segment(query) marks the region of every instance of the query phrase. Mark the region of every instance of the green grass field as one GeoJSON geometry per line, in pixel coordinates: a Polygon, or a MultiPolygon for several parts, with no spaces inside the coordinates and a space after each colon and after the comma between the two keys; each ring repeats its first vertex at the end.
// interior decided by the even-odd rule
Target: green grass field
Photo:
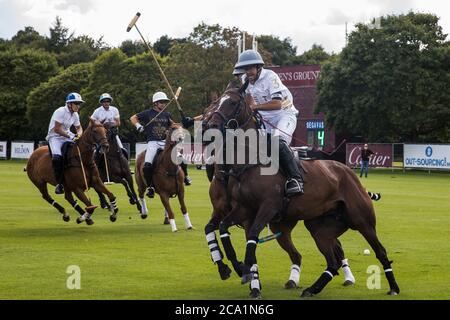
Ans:
{"type": "MultiPolygon", "coordinates": [[[[212,212],[208,196],[208,183],[205,172],[191,168],[190,173],[194,184],[186,189],[187,207],[196,230],[184,231],[184,222],[176,199],[171,200],[180,232],[172,233],[169,225],[163,225],[163,209],[158,198],[146,200],[151,213],[147,220],[141,220],[136,209],[129,204],[122,186],[114,185],[109,188],[118,196],[120,209],[117,222],[111,223],[105,210],[97,209],[93,217],[95,224],[91,226],[75,224],[76,213],[61,196],[55,196],[71,215],[70,223],[63,222],[59,213],[42,199],[39,193],[23,171],[24,162],[0,161],[0,299],[244,299],[248,298],[248,285],[242,286],[236,273],[226,281],[220,280],[216,267],[212,264],[203,229],[212,212]],[[67,268],[70,264],[81,267],[81,290],[70,290],[66,288],[67,268]]],[[[375,264],[381,267],[374,255],[365,256],[361,253],[368,245],[359,233],[350,230],[340,238],[356,280],[355,286],[342,287],[343,274],[334,278],[322,293],[311,299],[450,299],[450,200],[450,174],[442,173],[373,171],[362,182],[367,189],[382,193],[382,200],[375,203],[378,235],[389,254],[401,291],[398,297],[385,296],[388,289],[387,281],[382,273],[381,289],[369,290],[366,285],[368,267],[375,264]]],[[[258,246],[257,254],[264,299],[298,299],[302,290],[286,290],[282,287],[289,277],[291,263],[286,253],[278,247],[276,240],[258,246]]],[[[294,232],[294,241],[303,256],[300,286],[304,288],[312,284],[325,268],[325,262],[303,224],[299,223],[294,232]]],[[[232,238],[239,256],[243,257],[245,245],[243,231],[232,227],[232,238]]],[[[90,196],[95,197],[95,191],[89,191],[90,196]]]]}

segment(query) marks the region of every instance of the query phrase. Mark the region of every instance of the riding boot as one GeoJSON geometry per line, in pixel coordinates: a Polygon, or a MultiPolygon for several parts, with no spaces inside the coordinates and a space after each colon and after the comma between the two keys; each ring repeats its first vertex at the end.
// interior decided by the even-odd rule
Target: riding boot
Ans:
{"type": "Polygon", "coordinates": [[[153,179],[152,181],[153,173],[153,168],[154,170],[152,163],[146,162],[145,163],[143,169],[144,173],[144,177],[146,181],[147,187],[148,188],[147,191],[146,195],[150,198],[154,198],[155,192],[155,190],[153,186],[153,179]]]}
{"type": "Polygon", "coordinates": [[[303,178],[292,151],[285,141],[280,139],[279,148],[279,161],[280,165],[284,172],[287,178],[287,181],[285,187],[285,192],[287,196],[300,195],[304,194],[303,185],[304,185],[303,178]]]}
{"type": "Polygon", "coordinates": [[[192,183],[192,181],[188,175],[187,168],[187,163],[186,165],[183,161],[180,165],[180,166],[183,171],[185,176],[184,180],[184,184],[187,186],[191,185],[192,183]]]}
{"type": "Polygon", "coordinates": [[[63,180],[64,176],[63,175],[63,160],[62,156],[58,155],[54,155],[52,158],[52,164],[57,184],[55,189],[55,193],[58,194],[62,194],[64,193],[63,180]]]}

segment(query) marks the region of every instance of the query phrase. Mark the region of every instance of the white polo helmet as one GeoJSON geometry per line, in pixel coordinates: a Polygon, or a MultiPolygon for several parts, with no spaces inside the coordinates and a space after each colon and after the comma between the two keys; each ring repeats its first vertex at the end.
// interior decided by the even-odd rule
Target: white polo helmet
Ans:
{"type": "Polygon", "coordinates": [[[108,99],[109,99],[112,103],[113,99],[109,93],[103,93],[99,98],[99,102],[100,104],[103,100],[108,99]]]}
{"type": "Polygon", "coordinates": [[[81,95],[79,93],[73,92],[71,93],[69,93],[66,98],[66,103],[77,102],[83,103],[86,101],[83,101],[81,95]]]}
{"type": "Polygon", "coordinates": [[[155,103],[159,101],[163,101],[167,102],[171,100],[169,99],[168,99],[167,95],[163,92],[157,92],[153,95],[152,102],[155,103]]]}

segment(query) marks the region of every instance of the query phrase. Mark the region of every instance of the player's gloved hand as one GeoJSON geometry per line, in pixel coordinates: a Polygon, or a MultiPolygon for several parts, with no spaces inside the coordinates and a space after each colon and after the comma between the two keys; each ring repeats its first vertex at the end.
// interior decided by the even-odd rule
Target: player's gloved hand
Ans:
{"type": "Polygon", "coordinates": [[[137,123],[136,126],[137,131],[140,133],[142,133],[144,130],[144,126],[143,126],[139,123],[137,123]]]}
{"type": "Polygon", "coordinates": [[[193,126],[194,124],[194,119],[190,117],[183,117],[182,120],[182,124],[184,128],[188,128],[193,126]]]}

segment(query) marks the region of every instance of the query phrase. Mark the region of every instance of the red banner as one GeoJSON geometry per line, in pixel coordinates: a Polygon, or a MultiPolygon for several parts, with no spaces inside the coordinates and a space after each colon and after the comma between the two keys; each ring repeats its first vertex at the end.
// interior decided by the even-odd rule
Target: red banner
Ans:
{"type": "MultiPolygon", "coordinates": [[[[374,167],[392,167],[393,159],[393,148],[392,144],[368,144],[368,149],[374,152],[369,161],[369,166],[374,167]]],[[[346,144],[346,165],[350,167],[359,167],[361,160],[361,150],[365,144],[350,144],[346,144]]]]}
{"type": "Polygon", "coordinates": [[[278,67],[270,67],[270,69],[277,73],[281,80],[284,85],[290,88],[304,87],[308,87],[315,86],[316,82],[320,75],[320,65],[309,65],[305,66],[278,67]]]}

